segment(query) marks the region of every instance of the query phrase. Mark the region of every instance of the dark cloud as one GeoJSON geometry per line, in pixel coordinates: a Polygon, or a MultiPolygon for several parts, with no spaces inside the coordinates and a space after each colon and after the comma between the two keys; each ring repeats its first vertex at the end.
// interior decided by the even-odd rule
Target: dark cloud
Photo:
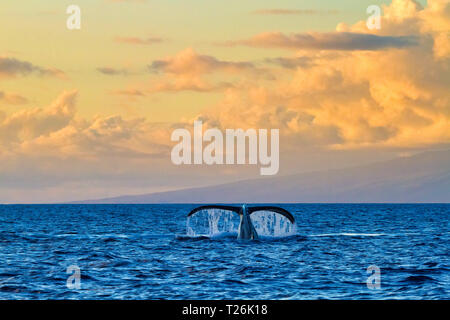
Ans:
{"type": "Polygon", "coordinates": [[[418,44],[418,39],[413,36],[381,36],[370,34],[343,32],[315,33],[306,33],[287,35],[280,32],[267,32],[255,36],[249,39],[241,41],[229,42],[226,45],[244,45],[257,47],[296,49],[337,50],[379,50],[391,48],[401,48],[414,46],[418,44]]]}
{"type": "Polygon", "coordinates": [[[136,89],[126,89],[124,90],[116,90],[112,92],[113,94],[127,96],[145,96],[145,94],[143,91],[136,89]]]}
{"type": "Polygon", "coordinates": [[[265,62],[268,63],[277,65],[287,69],[295,69],[298,67],[306,68],[310,67],[314,65],[313,60],[312,58],[306,57],[284,58],[286,57],[278,57],[276,58],[269,58],[265,59],[265,62]]]}
{"type": "Polygon", "coordinates": [[[118,69],[110,67],[100,67],[96,69],[99,72],[106,75],[127,75],[129,74],[127,70],[123,69],[118,69]]]}
{"type": "Polygon", "coordinates": [[[27,75],[34,72],[42,75],[46,75],[61,76],[65,74],[61,71],[56,69],[43,68],[26,61],[22,61],[14,58],[0,57],[0,75],[6,76],[27,75]]]}
{"type": "Polygon", "coordinates": [[[114,39],[116,42],[129,44],[144,45],[149,45],[163,42],[165,40],[159,37],[149,37],[145,38],[133,37],[122,37],[118,36],[114,39]]]}

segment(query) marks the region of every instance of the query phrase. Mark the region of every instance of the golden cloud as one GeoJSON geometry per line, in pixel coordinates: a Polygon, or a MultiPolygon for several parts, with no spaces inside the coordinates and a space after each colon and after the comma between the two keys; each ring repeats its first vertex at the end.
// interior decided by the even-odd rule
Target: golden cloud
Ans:
{"type": "MultiPolygon", "coordinates": [[[[391,5],[385,7],[381,30],[373,31],[367,29],[363,20],[353,25],[338,24],[336,33],[317,34],[310,37],[285,36],[278,32],[262,38],[266,43],[279,45],[291,42],[292,55],[264,60],[265,65],[279,65],[284,68],[263,69],[248,61],[228,61],[201,54],[190,48],[175,55],[154,61],[149,67],[156,79],[151,88],[114,91],[119,95],[142,96],[152,92],[188,90],[202,92],[221,90],[224,98],[217,106],[208,108],[198,116],[208,125],[224,128],[280,128],[282,148],[299,151],[306,145],[323,148],[418,147],[450,143],[450,53],[447,34],[450,30],[448,16],[449,8],[448,1],[430,0],[425,9],[412,0],[394,0],[391,5]],[[271,73],[272,77],[261,77],[262,71],[271,73]],[[228,76],[237,76],[237,82],[229,81],[228,76]],[[414,45],[404,39],[415,39],[414,45]],[[362,48],[377,50],[358,50],[362,48]]],[[[91,120],[76,117],[75,92],[64,92],[51,107],[30,109],[0,115],[0,141],[4,151],[19,153],[47,152],[56,155],[88,157],[111,154],[133,157],[166,155],[171,145],[169,138],[174,124],[152,124],[145,119],[127,119],[117,115],[96,118],[91,120]]],[[[30,72],[30,65],[12,61],[16,73],[30,72]]],[[[175,125],[191,127],[193,118],[175,125]]]]}
{"type": "Polygon", "coordinates": [[[28,103],[28,99],[18,94],[14,93],[9,93],[1,91],[0,92],[0,101],[2,101],[6,103],[7,104],[15,105],[19,105],[28,103]]]}
{"type": "Polygon", "coordinates": [[[246,86],[229,88],[225,93],[225,100],[215,109],[206,111],[200,116],[222,127],[270,127],[279,128],[287,141],[298,148],[305,144],[335,148],[390,147],[416,147],[450,142],[450,91],[450,54],[447,50],[448,34],[450,30],[448,15],[450,7],[448,1],[430,0],[428,8],[423,8],[413,0],[394,0],[390,6],[385,6],[381,31],[369,31],[364,20],[352,26],[339,24],[336,32],[303,34],[287,36],[279,32],[260,34],[248,40],[244,44],[269,48],[278,47],[296,50],[295,56],[265,60],[285,67],[282,76],[268,86],[260,82],[248,82],[246,86]]]}

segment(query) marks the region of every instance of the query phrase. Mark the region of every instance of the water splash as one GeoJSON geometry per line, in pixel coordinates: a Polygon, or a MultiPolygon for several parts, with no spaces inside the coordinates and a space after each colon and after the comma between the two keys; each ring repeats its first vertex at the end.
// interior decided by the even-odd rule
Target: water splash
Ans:
{"type": "Polygon", "coordinates": [[[202,210],[187,218],[186,228],[186,232],[188,236],[196,237],[197,236],[215,236],[220,234],[224,234],[237,233],[239,226],[239,216],[232,212],[224,210],[216,209],[209,209],[207,210],[202,210]]]}
{"type": "Polygon", "coordinates": [[[291,223],[287,218],[279,214],[273,212],[267,211],[259,211],[254,213],[250,216],[253,224],[259,236],[276,237],[283,237],[293,235],[296,233],[296,225],[291,223]]]}
{"type": "MultiPolygon", "coordinates": [[[[202,210],[187,218],[186,227],[186,232],[187,236],[194,237],[202,236],[215,237],[219,235],[237,235],[240,221],[240,217],[235,213],[230,211],[217,209],[209,209],[205,210],[202,210]]],[[[251,217],[252,222],[259,236],[276,237],[282,237],[292,235],[296,233],[296,226],[293,224],[285,217],[270,211],[260,211],[252,214],[251,217]]]]}

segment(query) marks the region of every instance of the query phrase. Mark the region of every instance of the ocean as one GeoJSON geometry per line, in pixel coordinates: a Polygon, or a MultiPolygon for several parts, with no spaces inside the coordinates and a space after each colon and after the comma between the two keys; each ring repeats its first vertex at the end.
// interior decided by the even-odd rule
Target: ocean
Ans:
{"type": "Polygon", "coordinates": [[[263,214],[255,223],[261,231],[265,222],[276,231],[274,235],[262,235],[258,241],[236,240],[236,217],[222,212],[209,212],[197,217],[195,222],[186,220],[187,213],[197,205],[0,205],[0,299],[450,299],[449,231],[450,204],[279,204],[295,216],[296,227],[285,230],[263,214]]]}

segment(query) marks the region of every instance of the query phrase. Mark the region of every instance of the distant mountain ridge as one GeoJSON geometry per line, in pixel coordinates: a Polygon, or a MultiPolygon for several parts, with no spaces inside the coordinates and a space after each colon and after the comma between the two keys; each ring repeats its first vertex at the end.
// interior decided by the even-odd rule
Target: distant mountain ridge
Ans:
{"type": "Polygon", "coordinates": [[[393,160],[356,167],[265,178],[254,179],[206,187],[192,188],[166,192],[108,198],[104,199],[73,202],[76,203],[132,203],[136,204],[147,203],[330,203],[353,202],[372,203],[387,202],[391,203],[428,202],[446,203],[450,202],[450,150],[421,153],[410,157],[398,158],[393,160]]]}

